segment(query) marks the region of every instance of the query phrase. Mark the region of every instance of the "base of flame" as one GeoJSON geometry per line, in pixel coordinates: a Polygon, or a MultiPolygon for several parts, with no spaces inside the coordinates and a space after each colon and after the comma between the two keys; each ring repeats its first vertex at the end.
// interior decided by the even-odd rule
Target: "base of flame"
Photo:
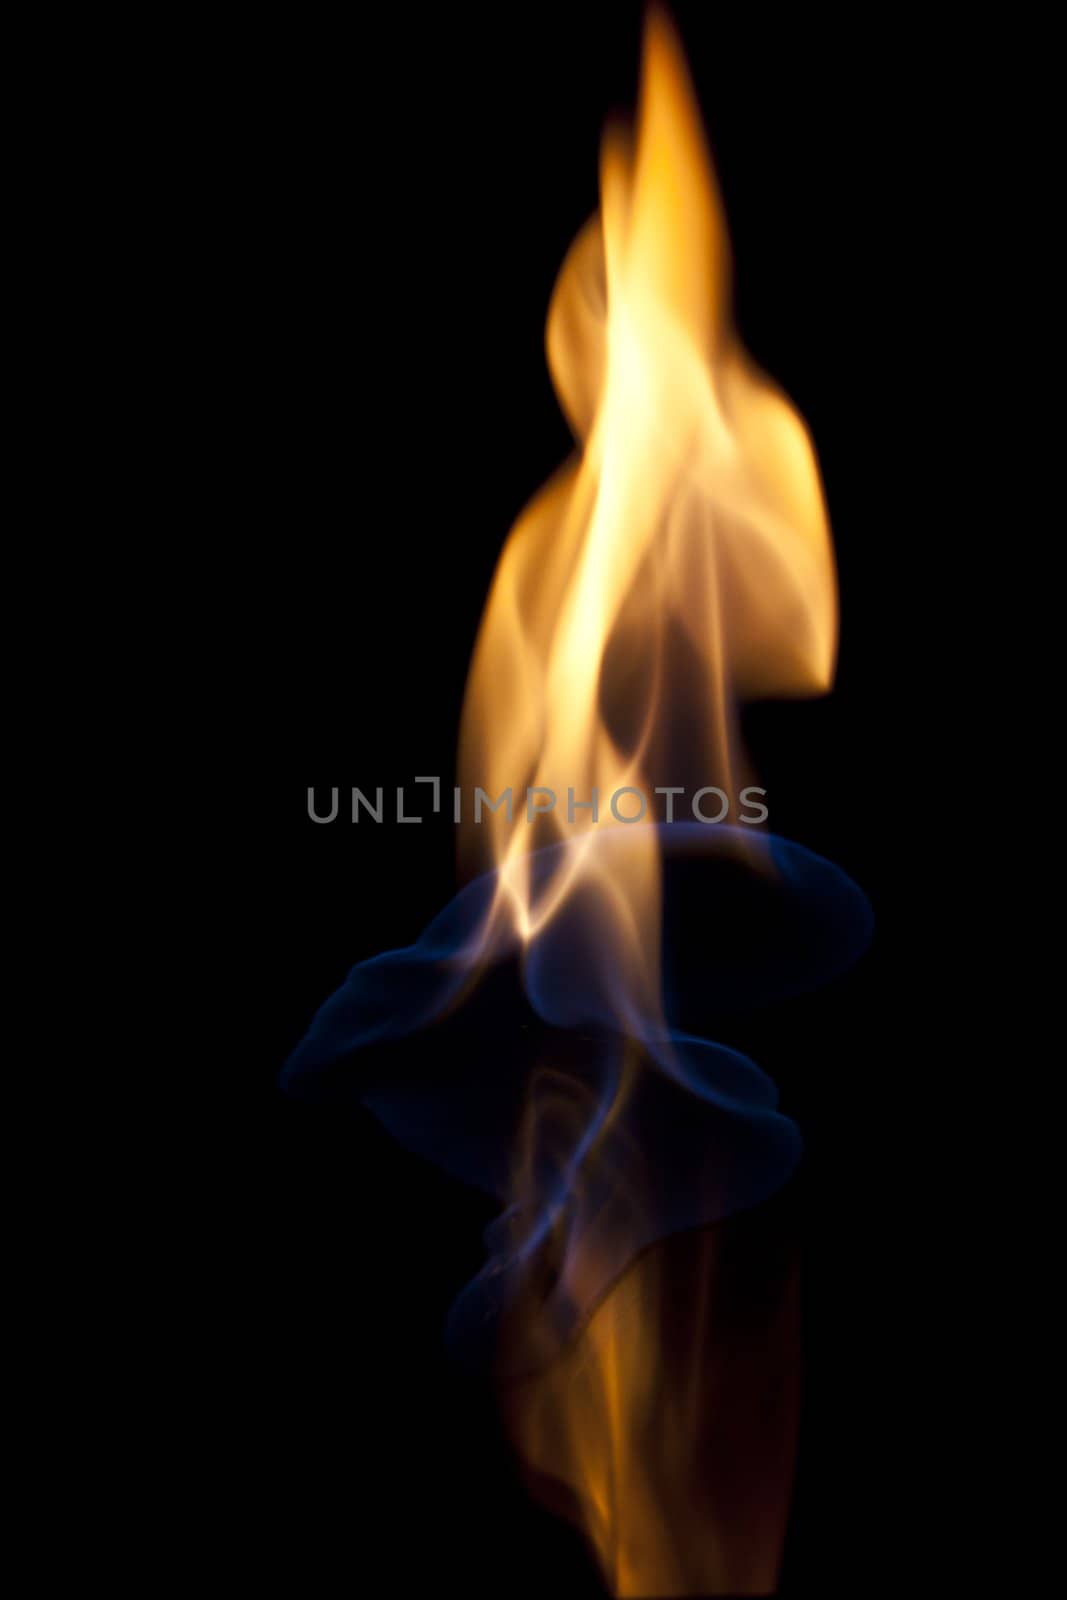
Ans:
{"type": "Polygon", "coordinates": [[[773,1203],[715,1228],[673,1237],[650,1249],[634,1263],[561,1356],[540,1372],[500,1386],[502,1408],[534,1496],[585,1532],[612,1593],[637,1600],[655,1597],[772,1594],[778,1581],[793,1484],[800,1416],[799,1256],[788,1208],[773,1203]]]}

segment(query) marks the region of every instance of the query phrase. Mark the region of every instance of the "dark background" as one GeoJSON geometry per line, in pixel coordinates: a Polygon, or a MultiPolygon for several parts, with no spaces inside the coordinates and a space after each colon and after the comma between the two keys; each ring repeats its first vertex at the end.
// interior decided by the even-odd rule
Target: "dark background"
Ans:
{"type": "MultiPolygon", "coordinates": [[[[190,1527],[224,1531],[235,1573],[250,1582],[280,1578],[298,1594],[460,1592],[498,1596],[599,1593],[580,1540],[527,1501],[482,1390],[450,1369],[439,1339],[449,1301],[479,1265],[486,1205],[394,1146],[370,1119],[283,1100],[276,1074],[316,1008],[356,960],[412,939],[455,889],[451,826],[315,827],[306,818],[307,785],[388,787],[434,772],[450,783],[466,666],[494,565],[514,515],[570,448],[543,361],[543,322],[554,277],[570,240],[597,203],[597,142],[605,115],[634,103],[641,8],[624,4],[375,14],[352,26],[260,22],[246,37],[205,37],[174,144],[196,146],[192,230],[175,229],[176,325],[203,351],[182,490],[199,531],[207,606],[217,606],[226,645],[211,678],[222,735],[202,803],[223,892],[208,922],[225,947],[227,1006],[206,1047],[210,1094],[198,1069],[186,1093],[213,1157],[188,1325],[199,1356],[185,1380],[205,1409],[202,1477],[190,1494],[190,1527]]],[[[879,933],[862,965],[822,994],[754,1019],[744,1041],[778,1080],[808,1143],[798,1203],[806,1240],[806,1393],[796,1502],[782,1593],[862,1593],[912,1564],[932,1525],[929,1385],[937,1382],[915,1149],[924,1135],[914,1096],[930,1047],[912,1020],[934,940],[909,827],[924,771],[915,729],[922,693],[913,648],[924,623],[920,563],[952,559],[935,499],[915,492],[937,431],[938,383],[926,326],[945,292],[931,239],[951,154],[923,119],[932,67],[922,40],[771,14],[743,22],[708,4],[676,7],[717,163],[734,245],[738,321],[747,347],[795,401],[817,444],[836,542],[843,617],[838,687],[825,702],[754,708],[746,726],[776,828],[838,860],[873,898],[879,933]]]]}

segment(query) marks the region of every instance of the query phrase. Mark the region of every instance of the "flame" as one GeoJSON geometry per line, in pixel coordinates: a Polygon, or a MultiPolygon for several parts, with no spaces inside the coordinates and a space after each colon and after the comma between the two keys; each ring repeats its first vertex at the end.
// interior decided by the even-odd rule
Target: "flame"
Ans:
{"type": "MultiPolygon", "coordinates": [[[[551,298],[546,334],[548,367],[579,446],[576,457],[533,499],[512,530],[498,565],[474,653],[461,728],[460,771],[466,785],[495,797],[510,787],[573,796],[575,810],[508,817],[502,807],[464,835],[468,863],[477,864],[486,847],[500,878],[501,903],[523,940],[531,940],[568,896],[597,883],[587,836],[598,827],[626,825],[608,807],[619,789],[694,782],[734,792],[745,769],[735,730],[738,699],[824,692],[833,678],[837,638],[836,586],[831,541],[814,450],[797,411],[745,355],[730,321],[730,251],[722,209],[681,47],[664,13],[653,8],[647,21],[636,142],[615,126],[605,134],[601,164],[602,207],[572,245],[551,298]],[[534,893],[527,864],[531,842],[568,843],[553,880],[534,893]],[[600,815],[582,808],[597,790],[600,815]]],[[[643,860],[634,851],[622,900],[604,908],[613,923],[630,922],[628,945],[649,996],[655,992],[655,844],[650,838],[643,860]]]]}
{"type": "Polygon", "coordinates": [[[700,1233],[681,1236],[641,1256],[611,1295],[598,1306],[580,1340],[570,1343],[550,1369],[507,1388],[504,1404],[536,1489],[584,1528],[613,1593],[622,1597],[774,1593],[792,1482],[799,1407],[799,1275],[794,1254],[772,1251],[754,1275],[752,1239],[700,1233]],[[569,1499],[544,1488],[545,1482],[567,1486],[569,1499]]]}
{"type": "MultiPolygon", "coordinates": [[[[632,1236],[651,1187],[621,1118],[656,1037],[657,1066],[685,1078],[666,1037],[660,1002],[661,867],[658,831],[628,828],[641,799],[659,786],[716,786],[735,796],[748,774],[737,731],[737,705],[745,698],[823,693],[832,682],[837,644],[837,594],[831,541],[815,454],[799,414],[743,351],[731,319],[730,252],[723,211],[682,49],[662,10],[647,16],[636,130],[609,126],[602,145],[599,210],[572,244],[551,298],[546,331],[547,360],[577,451],[517,519],[498,564],[473,657],[461,729],[460,776],[467,792],[530,794],[532,810],[499,807],[462,835],[467,864],[494,868],[497,881],[483,949],[517,939],[533,960],[542,931],[568,922],[628,1045],[603,1102],[591,1106],[581,1081],[548,1061],[530,1089],[509,1217],[517,1249],[536,1244],[553,1280],[553,1297],[580,1309],[620,1238],[632,1236]],[[545,1170],[555,1173],[554,1238],[526,1236],[527,1218],[544,1214],[545,1170]],[[607,859],[600,841],[623,827],[628,847],[607,859]],[[557,847],[533,870],[531,850],[548,843],[557,847]],[[556,808],[542,811],[538,790],[558,796],[556,808]],[[613,812],[610,796],[632,794],[613,812]]],[[[686,1360],[663,1364],[663,1270],[655,1250],[642,1256],[565,1351],[546,1328],[544,1288],[533,1285],[510,1320],[532,1375],[511,1402],[516,1436],[531,1470],[565,1485],[616,1594],[697,1593],[725,1583],[740,1593],[773,1582],[784,1514],[780,1492],[759,1550],[741,1559],[728,1525],[693,1489],[694,1466],[706,1445],[710,1299],[693,1318],[686,1360]],[[652,1442],[652,1413],[664,1422],[652,1442]]],[[[717,1269],[715,1247],[700,1262],[704,1296],[717,1269]]],[[[789,1316],[778,1307],[764,1325],[772,1344],[789,1316]]]]}

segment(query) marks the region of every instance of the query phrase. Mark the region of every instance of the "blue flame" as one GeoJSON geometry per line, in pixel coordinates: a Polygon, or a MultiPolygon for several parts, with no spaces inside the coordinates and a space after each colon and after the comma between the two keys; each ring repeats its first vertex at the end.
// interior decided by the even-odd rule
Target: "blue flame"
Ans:
{"type": "MultiPolygon", "coordinates": [[[[401,1144],[497,1197],[505,1208],[487,1233],[488,1261],[454,1306],[449,1329],[457,1348],[474,1357],[491,1352],[500,1321],[537,1274],[541,1353],[568,1338],[636,1255],[670,1233],[719,1221],[770,1197],[793,1173],[802,1147],[798,1128],[778,1107],[777,1086],[750,1058],[693,1030],[728,1013],[811,991],[846,970],[869,944],[873,921],[868,900],[842,870],[793,841],[760,835],[761,867],[752,866],[752,830],[692,823],[654,826],[663,859],[664,1015],[646,1016],[599,953],[587,922],[563,908],[522,952],[517,939],[493,941],[488,972],[483,935],[497,880],[491,873],[464,888],[413,945],[360,962],[319,1011],[282,1073],[283,1087],[293,1092],[354,1098],[367,1106],[401,1144]],[[579,1281],[567,1266],[590,1240],[579,1281]],[[525,1144],[521,1180],[516,1180],[516,1151],[525,1144]]],[[[605,830],[597,842],[603,870],[648,827],[605,830]]],[[[565,845],[535,855],[532,873],[551,873],[565,845]]]]}

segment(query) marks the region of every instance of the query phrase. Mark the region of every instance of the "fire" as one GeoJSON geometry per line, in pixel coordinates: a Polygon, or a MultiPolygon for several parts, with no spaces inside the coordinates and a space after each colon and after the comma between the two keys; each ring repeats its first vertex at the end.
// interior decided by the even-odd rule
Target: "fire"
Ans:
{"type": "Polygon", "coordinates": [[[632,1597],[771,1593],[775,1590],[792,1483],[799,1405],[797,1262],[783,1249],[753,1277],[750,1258],[765,1242],[704,1232],[681,1236],[642,1256],[595,1312],[581,1338],[568,1345],[551,1368],[505,1387],[505,1407],[531,1475],[531,1481],[560,1512],[577,1518],[586,1532],[613,1593],[632,1597]]]}
{"type": "MultiPolygon", "coordinates": [[[[722,209],[680,45],[663,13],[653,9],[647,23],[636,140],[614,127],[605,135],[601,166],[602,207],[577,238],[564,263],[549,309],[545,344],[555,388],[578,441],[578,454],[533,500],[512,530],[497,569],[473,658],[461,737],[461,770],[494,795],[511,784],[574,792],[579,803],[632,784],[682,783],[687,772],[728,789],[742,764],[734,726],[738,698],[825,692],[833,680],[838,611],[832,548],[814,450],[796,410],[746,356],[731,324],[729,248],[722,209]]],[[[516,868],[531,839],[499,813],[489,829],[492,863],[502,870],[528,935],[538,924],[516,868]]],[[[589,811],[572,822],[550,816],[547,835],[568,838],[593,826],[589,811]]],[[[487,830],[471,830],[470,845],[483,844],[487,830]]]]}
{"type": "Polygon", "coordinates": [[[621,1596],[769,1592],[777,1581],[797,1430],[797,1290],[794,1247],[767,1202],[794,1171],[800,1140],[766,1075],[736,1051],[684,1030],[663,998],[677,859],[715,912],[741,905],[716,960],[700,969],[704,1004],[796,993],[842,971],[870,938],[870,909],[855,884],[800,845],[746,828],[638,825],[649,795],[715,788],[742,799],[749,774],[737,730],[742,699],[823,693],[834,677],[838,604],[831,542],[814,451],[796,410],[744,354],[731,319],[730,255],[724,217],[681,47],[662,11],[648,15],[635,130],[610,127],[602,145],[600,209],[571,246],[551,299],[546,334],[548,365],[577,442],[574,455],[518,518],[499,561],[472,660],[459,746],[466,863],[483,869],[410,946],[361,961],[319,1011],[283,1071],[284,1084],[326,1087],[349,1054],[414,1035],[469,1002],[486,1001],[495,1025],[441,1061],[396,1074],[363,1063],[351,1088],[400,1141],[502,1200],[485,1266],[454,1303],[448,1333],[465,1355],[493,1359],[509,1424],[534,1486],[583,1527],[612,1591],[621,1596]],[[511,981],[476,998],[479,977],[519,958],[524,999],[511,981]],[[490,1007],[504,994],[504,1032],[490,1007]],[[521,810],[501,800],[526,791],[521,810]],[[528,1004],[520,1032],[513,1007],[528,1004]]]}
{"type": "MultiPolygon", "coordinates": [[[[537,1249],[541,1273],[510,1314],[508,1337],[526,1376],[508,1392],[516,1439],[532,1471],[565,1487],[617,1595],[764,1590],[773,1583],[787,1502],[789,1405],[756,1545],[729,1527],[730,1493],[707,1491],[707,1422],[730,1411],[726,1385],[745,1360],[716,1348],[714,1302],[721,1245],[704,1244],[685,1358],[667,1364],[663,1330],[669,1270],[659,1251],[646,1252],[568,1340],[566,1309],[581,1320],[592,1290],[642,1231],[656,1186],[623,1118],[641,1074],[653,1069],[686,1078],[661,1017],[661,849],[658,830],[633,828],[607,805],[622,790],[712,784],[734,796],[748,775],[737,732],[737,705],[745,698],[823,693],[832,681],[838,636],[833,550],[814,451],[800,416],[743,351],[731,319],[730,252],[723,211],[680,43],[662,11],[652,9],[646,25],[636,129],[608,128],[602,145],[600,209],[571,246],[551,299],[546,330],[547,358],[560,403],[575,433],[576,453],[521,514],[502,551],[475,649],[461,728],[460,769],[464,784],[494,797],[509,788],[568,797],[568,805],[509,816],[503,806],[463,836],[467,863],[494,868],[497,884],[483,949],[517,938],[532,963],[544,930],[568,928],[586,986],[596,990],[595,1018],[629,1041],[599,1100],[580,1077],[549,1061],[530,1087],[510,1211],[515,1251],[537,1249]],[[547,1171],[552,1235],[530,1239],[528,1218],[546,1214],[547,1171]],[[626,830],[625,850],[604,851],[604,836],[626,830]]],[[[787,1272],[756,1342],[781,1365],[795,1303],[787,1272]]],[[[577,998],[573,1021],[590,1019],[577,998]]]]}

